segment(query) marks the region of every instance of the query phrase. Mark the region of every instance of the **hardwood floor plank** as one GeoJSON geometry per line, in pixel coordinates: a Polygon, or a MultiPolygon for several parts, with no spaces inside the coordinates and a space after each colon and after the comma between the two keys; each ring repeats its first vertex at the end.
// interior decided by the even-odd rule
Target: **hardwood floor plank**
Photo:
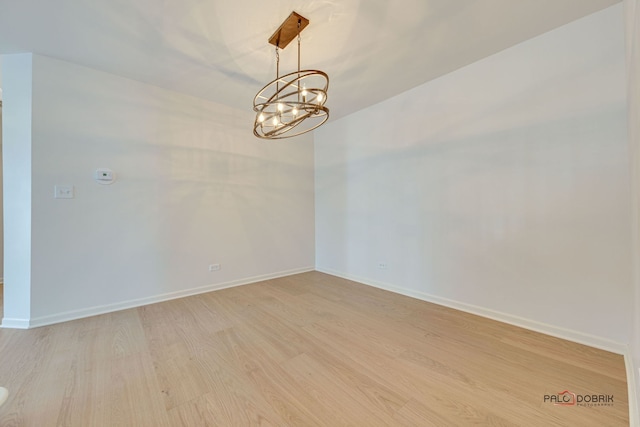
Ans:
{"type": "Polygon", "coordinates": [[[9,388],[10,397],[0,409],[1,427],[93,426],[332,426],[336,425],[401,426],[521,425],[526,426],[625,426],[629,424],[625,365],[621,356],[323,274],[311,272],[31,330],[0,330],[0,384],[9,388]],[[545,395],[554,395],[565,390],[580,394],[614,395],[613,406],[557,406],[543,400],[545,395]]]}
{"type": "Polygon", "coordinates": [[[205,424],[209,422],[213,425],[246,426],[274,426],[283,425],[283,421],[266,400],[254,387],[250,378],[243,372],[223,362],[215,356],[208,357],[205,353],[194,359],[198,369],[211,392],[199,394],[198,397],[173,408],[169,412],[175,421],[173,425],[192,425],[192,421],[198,424],[205,424]],[[175,424],[178,419],[184,424],[175,424]]]}
{"type": "Polygon", "coordinates": [[[333,419],[333,411],[319,402],[303,388],[301,384],[296,383],[288,373],[277,365],[268,365],[263,368],[256,368],[248,373],[254,385],[260,392],[285,422],[288,426],[311,426],[309,427],[332,425],[327,421],[333,419]]]}
{"type": "Polygon", "coordinates": [[[393,416],[398,425],[410,427],[420,426],[429,427],[455,427],[456,425],[439,414],[413,399],[411,399],[393,416]]]}
{"type": "Polygon", "coordinates": [[[148,425],[161,426],[171,426],[161,398],[161,391],[149,359],[147,355],[135,355],[124,358],[114,360],[111,369],[111,373],[105,395],[106,405],[105,411],[108,422],[103,425],[116,426],[148,425]]]}
{"type": "Polygon", "coordinates": [[[253,426],[276,427],[285,425],[284,421],[269,408],[266,410],[271,414],[265,415],[262,408],[258,408],[251,402],[245,401],[237,405],[233,397],[227,394],[208,393],[200,397],[170,410],[171,425],[176,426],[210,427],[217,426],[253,426]]]}
{"type": "Polygon", "coordinates": [[[306,354],[302,354],[287,362],[283,367],[291,376],[295,382],[301,385],[316,401],[320,402],[331,411],[331,418],[328,419],[325,412],[318,414],[326,425],[345,425],[384,426],[388,425],[392,418],[381,408],[366,402],[370,399],[350,387],[337,376],[306,354]]]}

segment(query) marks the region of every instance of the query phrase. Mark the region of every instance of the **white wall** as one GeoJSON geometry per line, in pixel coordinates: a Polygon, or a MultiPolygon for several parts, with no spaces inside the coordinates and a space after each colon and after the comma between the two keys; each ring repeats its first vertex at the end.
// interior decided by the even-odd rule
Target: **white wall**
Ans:
{"type": "Polygon", "coordinates": [[[314,209],[313,136],[268,144],[251,135],[253,119],[250,109],[239,111],[127,79],[42,56],[33,55],[33,173],[31,313],[30,326],[37,325],[274,276],[314,268],[314,209]],[[92,180],[95,168],[109,167],[118,175],[115,184],[102,186],[92,180]],[[53,198],[55,184],[75,186],[75,199],[68,200],[53,198]],[[210,274],[208,265],[220,262],[221,270],[210,274]]]}
{"type": "MultiPolygon", "coordinates": [[[[2,221],[3,213],[3,207],[2,184],[2,106],[0,106],[0,282],[3,282],[3,264],[4,254],[3,256],[4,247],[3,240],[4,242],[3,233],[3,219],[2,221]]],[[[0,74],[0,88],[1,86],[1,76],[0,74]]]]}
{"type": "Polygon", "coordinates": [[[32,86],[32,54],[27,54],[5,55],[2,62],[3,72],[3,140],[2,149],[3,153],[4,245],[4,312],[2,326],[25,327],[25,319],[29,319],[31,310],[30,281],[31,277],[31,166],[32,86]]]}
{"type": "MultiPolygon", "coordinates": [[[[633,256],[635,269],[634,294],[634,314],[632,328],[632,337],[630,345],[631,355],[632,368],[630,372],[629,380],[635,388],[636,398],[640,399],[640,2],[636,0],[625,0],[627,63],[627,74],[628,80],[627,84],[628,100],[629,134],[631,161],[633,176],[632,184],[634,225],[634,249],[633,256]]],[[[638,409],[638,403],[636,400],[635,413],[635,425],[640,425],[640,416],[638,409]]]]}
{"type": "Polygon", "coordinates": [[[615,6],[528,41],[319,129],[316,133],[316,264],[318,269],[599,346],[619,349],[629,340],[631,280],[629,180],[622,6],[615,6]]]}
{"type": "MultiPolygon", "coordinates": [[[[2,183],[2,106],[0,106],[0,282],[3,282],[4,255],[3,218],[2,220],[3,206],[2,183]]],[[[0,101],[2,101],[2,56],[0,56],[0,101]]]]}

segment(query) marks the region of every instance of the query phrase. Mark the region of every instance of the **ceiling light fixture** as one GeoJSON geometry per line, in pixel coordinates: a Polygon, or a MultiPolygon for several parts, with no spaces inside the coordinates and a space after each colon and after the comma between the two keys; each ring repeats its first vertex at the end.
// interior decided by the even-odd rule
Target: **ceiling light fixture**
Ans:
{"type": "Polygon", "coordinates": [[[309,24],[309,20],[293,11],[289,16],[269,39],[269,43],[276,46],[276,78],[260,90],[255,97],[253,103],[256,116],[254,123],[254,136],[265,139],[281,139],[301,135],[314,129],[326,122],[329,116],[329,109],[324,105],[327,99],[327,92],[329,81],[328,75],[320,70],[300,70],[300,33],[309,24]],[[298,70],[280,77],[279,73],[279,50],[284,48],[297,36],[298,46],[298,70]]]}

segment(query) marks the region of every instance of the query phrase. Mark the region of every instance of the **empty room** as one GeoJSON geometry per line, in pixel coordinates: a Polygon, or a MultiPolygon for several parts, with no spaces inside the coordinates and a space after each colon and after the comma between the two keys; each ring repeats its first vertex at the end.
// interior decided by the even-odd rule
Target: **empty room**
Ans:
{"type": "Polygon", "coordinates": [[[640,426],[640,0],[374,0],[257,2],[248,0],[106,1],[0,0],[0,111],[2,248],[0,255],[0,427],[95,426],[640,426]]]}

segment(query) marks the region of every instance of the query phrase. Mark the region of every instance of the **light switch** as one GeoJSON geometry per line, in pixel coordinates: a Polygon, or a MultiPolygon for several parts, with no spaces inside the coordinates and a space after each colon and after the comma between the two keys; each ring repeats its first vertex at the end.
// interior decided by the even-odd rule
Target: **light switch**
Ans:
{"type": "Polygon", "coordinates": [[[54,190],[54,198],[59,199],[70,199],[74,198],[74,186],[66,185],[55,185],[54,190]]]}

